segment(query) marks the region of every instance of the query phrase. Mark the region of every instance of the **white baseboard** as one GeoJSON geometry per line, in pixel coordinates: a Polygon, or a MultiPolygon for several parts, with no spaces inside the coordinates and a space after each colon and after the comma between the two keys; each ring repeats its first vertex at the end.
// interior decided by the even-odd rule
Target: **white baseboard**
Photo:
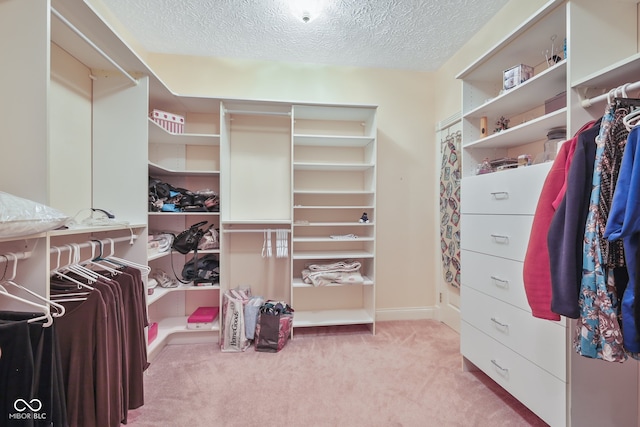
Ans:
{"type": "Polygon", "coordinates": [[[376,321],[412,320],[433,319],[438,319],[437,307],[408,307],[410,308],[384,309],[380,309],[376,310],[376,321]]]}

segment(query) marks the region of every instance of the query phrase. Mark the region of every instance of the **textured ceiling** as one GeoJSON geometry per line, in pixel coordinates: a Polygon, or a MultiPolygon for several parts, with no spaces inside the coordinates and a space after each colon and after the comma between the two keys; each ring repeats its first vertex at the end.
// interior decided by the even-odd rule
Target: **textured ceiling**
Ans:
{"type": "MultiPolygon", "coordinates": [[[[301,0],[101,0],[105,5],[148,52],[288,62],[430,71],[436,70],[483,26],[509,0],[307,0],[320,5],[320,13],[311,12],[311,20],[305,23],[302,19],[301,0]]],[[[315,6],[305,7],[309,11],[315,6]]]]}

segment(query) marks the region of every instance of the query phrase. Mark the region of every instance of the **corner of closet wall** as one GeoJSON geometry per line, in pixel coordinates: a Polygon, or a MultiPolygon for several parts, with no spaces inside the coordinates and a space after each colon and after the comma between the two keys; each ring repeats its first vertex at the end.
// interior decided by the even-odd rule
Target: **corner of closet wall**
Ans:
{"type": "Polygon", "coordinates": [[[573,135],[588,121],[601,117],[604,112],[606,97],[600,97],[594,106],[588,100],[604,94],[616,87],[636,80],[628,76],[639,60],[640,33],[638,29],[640,13],[640,8],[635,0],[617,0],[606,2],[594,0],[578,0],[568,2],[568,28],[567,37],[569,90],[567,100],[569,111],[568,135],[573,135]]]}

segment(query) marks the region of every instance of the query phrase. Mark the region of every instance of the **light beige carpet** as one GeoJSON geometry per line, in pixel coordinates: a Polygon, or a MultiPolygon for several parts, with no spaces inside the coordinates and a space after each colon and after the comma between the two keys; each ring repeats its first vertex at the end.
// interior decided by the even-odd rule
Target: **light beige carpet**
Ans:
{"type": "Polygon", "coordinates": [[[129,412],[129,427],[171,427],[188,426],[227,427],[278,426],[297,427],[340,426],[357,427],[492,426],[546,426],[541,420],[483,374],[462,372],[458,334],[442,324],[432,320],[378,322],[376,336],[357,328],[297,330],[295,336],[279,354],[256,352],[251,346],[245,353],[221,353],[216,345],[168,345],[149,368],[145,378],[145,406],[129,412]]]}

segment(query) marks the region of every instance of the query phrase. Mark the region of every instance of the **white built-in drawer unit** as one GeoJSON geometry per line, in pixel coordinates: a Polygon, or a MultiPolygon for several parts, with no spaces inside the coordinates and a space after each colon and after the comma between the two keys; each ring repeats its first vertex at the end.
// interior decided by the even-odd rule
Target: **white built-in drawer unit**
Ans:
{"type": "MultiPolygon", "coordinates": [[[[461,324],[461,334],[464,338],[461,342],[461,352],[480,369],[545,421],[552,426],[561,426],[566,424],[566,382],[558,378],[506,346],[495,340],[464,320],[461,324]]],[[[555,345],[551,349],[547,343],[538,348],[538,352],[556,352],[555,345]]]]}
{"type": "Polygon", "coordinates": [[[468,215],[463,216],[461,223],[461,248],[477,252],[484,253],[523,262],[527,247],[529,235],[533,219],[532,215],[468,215]]]}
{"type": "Polygon", "coordinates": [[[553,342],[564,342],[566,330],[561,324],[533,317],[530,312],[525,311],[467,287],[462,295],[462,304],[464,308],[462,315],[462,320],[472,325],[494,339],[561,380],[566,379],[566,358],[564,348],[558,348],[552,352],[544,350],[553,342]]]}
{"type": "Polygon", "coordinates": [[[462,213],[495,214],[533,214],[537,205],[538,197],[547,174],[551,166],[551,162],[528,167],[475,176],[465,177],[464,184],[461,189],[462,213]]]}
{"type": "Polygon", "coordinates": [[[531,311],[527,301],[522,275],[523,267],[523,263],[472,251],[461,250],[461,259],[464,266],[464,273],[461,277],[462,281],[462,286],[471,288],[484,293],[492,297],[510,304],[526,311],[531,311]]]}

